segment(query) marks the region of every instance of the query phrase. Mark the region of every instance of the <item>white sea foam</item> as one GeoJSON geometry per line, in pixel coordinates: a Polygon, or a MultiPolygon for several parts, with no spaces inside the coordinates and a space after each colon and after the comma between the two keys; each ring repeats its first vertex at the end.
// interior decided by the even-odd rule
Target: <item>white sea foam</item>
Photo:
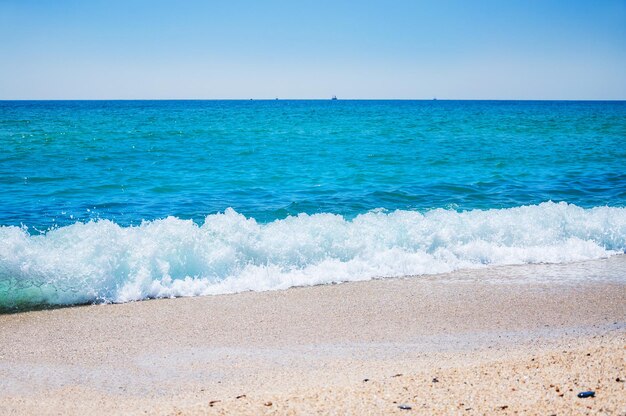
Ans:
{"type": "Polygon", "coordinates": [[[25,304],[69,304],[100,301],[121,302],[159,297],[187,296],[282,289],[298,286],[406,275],[436,274],[466,268],[532,263],[560,263],[602,258],[624,252],[626,248],[626,208],[599,207],[587,209],[564,203],[547,202],[536,206],[462,212],[438,209],[423,214],[411,211],[371,212],[349,220],[333,214],[300,215],[264,224],[260,224],[229,209],[222,214],[208,215],[202,225],[172,217],[143,223],[139,226],[122,227],[108,220],[75,224],[50,231],[42,235],[30,235],[20,227],[0,227],[0,309],[25,304]]]}

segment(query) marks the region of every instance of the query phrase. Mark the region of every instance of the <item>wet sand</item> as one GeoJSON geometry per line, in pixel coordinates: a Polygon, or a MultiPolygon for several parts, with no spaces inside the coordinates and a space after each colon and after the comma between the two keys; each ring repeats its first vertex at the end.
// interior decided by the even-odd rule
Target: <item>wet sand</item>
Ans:
{"type": "Polygon", "coordinates": [[[626,414],[626,296],[626,256],[611,259],[571,265],[514,266],[436,276],[393,279],[293,289],[283,291],[147,301],[117,305],[98,305],[0,315],[0,414],[257,414],[264,413],[287,414],[513,414],[626,414]],[[581,399],[575,395],[583,390],[595,390],[594,398],[581,399]]]}

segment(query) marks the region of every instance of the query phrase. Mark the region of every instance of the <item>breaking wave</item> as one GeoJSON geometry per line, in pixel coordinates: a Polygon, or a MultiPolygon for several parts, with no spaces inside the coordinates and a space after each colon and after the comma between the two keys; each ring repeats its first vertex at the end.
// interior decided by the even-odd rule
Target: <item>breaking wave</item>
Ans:
{"type": "Polygon", "coordinates": [[[334,214],[299,215],[263,224],[229,209],[223,213],[207,216],[202,225],[173,217],[145,222],[138,226],[123,227],[107,220],[79,223],[51,230],[42,235],[32,235],[24,228],[12,226],[0,227],[0,309],[99,302],[125,302],[150,298],[188,296],[285,289],[291,287],[399,276],[443,273],[465,268],[534,263],[560,263],[603,258],[626,251],[626,208],[600,207],[585,209],[566,203],[547,202],[538,205],[462,212],[438,209],[422,213],[411,211],[373,211],[349,220],[334,214]]]}

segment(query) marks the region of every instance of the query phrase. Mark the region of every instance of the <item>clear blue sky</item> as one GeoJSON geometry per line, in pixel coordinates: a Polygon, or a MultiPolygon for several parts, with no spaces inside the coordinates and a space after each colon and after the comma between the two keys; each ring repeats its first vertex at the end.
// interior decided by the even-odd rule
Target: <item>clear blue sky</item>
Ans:
{"type": "Polygon", "coordinates": [[[551,1],[543,0],[445,1],[394,0],[378,1],[305,0],[265,1],[209,0],[205,1],[111,0],[0,0],[0,99],[215,98],[327,98],[335,93],[341,98],[430,98],[491,99],[626,99],[626,0],[551,1]]]}

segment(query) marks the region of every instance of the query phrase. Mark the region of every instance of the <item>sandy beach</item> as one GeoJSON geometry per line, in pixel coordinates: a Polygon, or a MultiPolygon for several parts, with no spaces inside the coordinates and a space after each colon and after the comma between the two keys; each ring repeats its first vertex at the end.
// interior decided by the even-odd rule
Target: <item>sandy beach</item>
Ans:
{"type": "Polygon", "coordinates": [[[512,266],[426,277],[400,278],[291,289],[282,291],[159,300],[113,305],[97,305],[0,315],[0,414],[483,414],[626,414],[626,256],[568,265],[512,266]],[[578,392],[594,390],[594,398],[577,398],[578,392]]]}

